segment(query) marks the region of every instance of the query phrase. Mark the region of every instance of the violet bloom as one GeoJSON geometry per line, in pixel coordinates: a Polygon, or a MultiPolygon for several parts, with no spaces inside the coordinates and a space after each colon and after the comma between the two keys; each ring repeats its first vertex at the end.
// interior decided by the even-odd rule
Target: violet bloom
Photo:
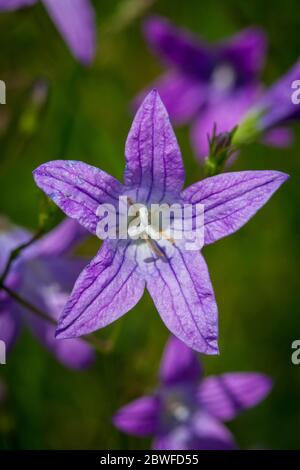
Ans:
{"type": "MultiPolygon", "coordinates": [[[[41,0],[48,13],[67,44],[73,55],[81,62],[86,65],[90,63],[94,58],[96,46],[96,28],[94,11],[90,0],[41,0]]],[[[0,11],[9,11],[33,5],[39,0],[0,0],[0,11]]]]}
{"type": "Polygon", "coordinates": [[[96,256],[80,275],[60,318],[57,331],[57,338],[77,337],[89,333],[112,323],[135,306],[147,288],[163,321],[172,333],[192,348],[207,354],[218,354],[217,307],[206,263],[200,251],[189,251],[180,240],[171,240],[162,233],[158,241],[152,233],[158,233],[152,222],[152,209],[154,204],[165,204],[168,208],[175,202],[181,207],[187,203],[193,208],[199,204],[204,205],[204,227],[192,227],[196,231],[201,228],[204,232],[204,243],[209,244],[234,232],[246,223],[266,202],[289,176],[278,171],[248,171],[222,174],[199,182],[183,190],[184,168],[179,147],[166,110],[155,89],[148,95],[137,113],[128,136],[125,149],[126,165],[123,184],[102,170],[78,161],[54,161],[43,164],[34,171],[35,182],[68,216],[77,220],[92,233],[99,236],[97,227],[102,218],[98,215],[99,207],[108,204],[118,209],[120,196],[126,196],[134,203],[140,203],[139,216],[141,220],[145,211],[150,214],[148,227],[137,240],[131,234],[131,219],[126,220],[126,238],[106,238],[96,256]]]}
{"type": "Polygon", "coordinates": [[[256,102],[260,92],[258,76],[264,62],[266,47],[266,40],[263,31],[257,28],[250,28],[242,31],[231,38],[219,44],[211,45],[203,42],[188,31],[177,28],[164,18],[155,17],[150,19],[145,23],[144,32],[147,40],[154,52],[159,56],[169,69],[166,73],[155,85],[159,92],[174,123],[179,124],[192,123],[191,136],[193,146],[198,157],[202,158],[208,155],[208,135],[211,136],[215,123],[219,134],[233,129],[252,104],[256,102]]]}
{"type": "Polygon", "coordinates": [[[236,448],[234,438],[223,422],[231,420],[245,409],[253,407],[265,398],[272,386],[271,380],[266,375],[252,372],[230,373],[202,378],[202,370],[196,355],[191,349],[186,347],[182,342],[173,337],[168,342],[164,353],[160,370],[160,383],[153,395],[144,396],[130,403],[119,410],[113,419],[115,426],[123,432],[140,437],[147,436],[153,437],[153,448],[161,450],[227,450],[236,448]]]}
{"type": "MultiPolygon", "coordinates": [[[[75,244],[85,236],[84,232],[77,222],[66,220],[48,234],[25,249],[20,256],[13,264],[5,281],[5,285],[17,292],[24,298],[57,321],[75,281],[86,261],[80,258],[70,258],[68,254],[75,244]]],[[[49,322],[22,308],[4,291],[0,289],[0,339],[5,341],[8,351],[12,348],[20,330],[21,321],[24,317],[34,333],[40,340],[54,355],[57,359],[70,368],[79,369],[90,365],[94,357],[94,351],[81,339],[63,340],[55,340],[55,327],[49,322]]],[[[0,231],[0,273],[3,271],[11,251],[31,239],[31,234],[25,230],[7,223],[1,220],[0,231]]]]}

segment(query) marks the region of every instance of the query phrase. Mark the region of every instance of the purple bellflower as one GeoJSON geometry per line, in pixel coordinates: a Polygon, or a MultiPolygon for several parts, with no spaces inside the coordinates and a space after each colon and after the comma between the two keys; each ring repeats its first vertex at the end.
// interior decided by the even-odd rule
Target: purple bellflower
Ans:
{"type": "MultiPolygon", "coordinates": [[[[266,40],[263,31],[257,28],[250,28],[242,31],[228,40],[216,45],[210,45],[202,42],[188,31],[179,29],[163,18],[156,17],[148,19],[145,25],[144,30],[146,38],[151,47],[169,68],[166,74],[159,80],[155,84],[170,115],[172,121],[176,124],[192,123],[191,138],[196,155],[201,159],[208,155],[208,136],[211,138],[215,124],[218,134],[231,131],[239,123],[251,106],[256,103],[261,94],[262,88],[258,80],[258,76],[264,63],[266,48],[266,40]]],[[[268,140],[270,144],[282,146],[286,145],[286,134],[281,129],[279,133],[273,131],[268,140]]]]}
{"type": "MultiPolygon", "coordinates": [[[[41,0],[49,15],[55,24],[75,58],[87,66],[94,58],[96,46],[96,32],[95,15],[90,0],[41,0]]],[[[39,0],[0,0],[0,11],[10,11],[20,8],[34,5],[39,0]]]]}
{"type": "MultiPolygon", "coordinates": [[[[204,244],[209,244],[234,232],[246,223],[266,202],[289,176],[278,171],[249,171],[221,174],[196,183],[184,190],[184,168],[179,147],[166,110],[157,92],[153,90],[146,98],[137,113],[128,136],[125,149],[126,165],[123,184],[102,170],[78,161],[54,161],[43,164],[34,171],[35,182],[68,216],[77,220],[92,233],[98,235],[97,227],[101,219],[98,211],[101,205],[109,204],[117,208],[121,196],[126,196],[141,206],[140,217],[146,209],[151,212],[152,205],[163,203],[170,207],[174,202],[181,206],[185,204],[193,207],[200,203],[204,206],[204,244]]],[[[135,306],[147,288],[162,319],[171,332],[189,346],[203,353],[218,354],[217,307],[206,263],[200,251],[189,251],[182,244],[162,235],[158,241],[152,234],[154,229],[150,221],[149,231],[136,240],[131,235],[131,223],[128,218],[127,238],[105,239],[97,255],[81,273],[60,318],[57,330],[57,338],[67,338],[80,336],[101,328],[116,320],[135,306]]]]}
{"type": "MultiPolygon", "coordinates": [[[[14,262],[4,284],[17,292],[55,320],[57,320],[67,300],[75,280],[85,264],[86,260],[68,257],[70,251],[87,233],[78,223],[71,220],[65,220],[56,228],[39,240],[28,246],[14,262]]],[[[58,360],[68,367],[76,369],[80,369],[89,366],[94,358],[94,351],[82,339],[60,340],[55,340],[55,328],[52,324],[22,308],[4,291],[0,289],[0,339],[5,342],[8,351],[12,348],[18,335],[23,317],[24,317],[34,333],[40,340],[53,354],[58,360]]],[[[11,226],[8,222],[1,220],[0,231],[0,271],[3,271],[11,251],[31,239],[31,234],[25,230],[15,226],[11,226]]]]}
{"type": "Polygon", "coordinates": [[[218,133],[229,131],[237,125],[243,115],[256,100],[260,91],[258,76],[264,62],[266,47],[266,41],[263,32],[257,28],[246,29],[227,41],[218,45],[205,44],[189,32],[175,27],[168,21],[162,18],[156,17],[149,19],[145,24],[144,30],[146,38],[151,47],[171,69],[155,84],[170,114],[171,119],[178,124],[192,122],[191,138],[196,154],[200,157],[205,157],[208,152],[208,141],[207,136],[211,134],[215,123],[218,133]]]}
{"type": "Polygon", "coordinates": [[[163,357],[160,370],[160,383],[153,395],[144,396],[130,403],[119,410],[113,419],[114,425],[123,432],[140,437],[145,436],[153,436],[153,449],[166,450],[227,450],[236,448],[234,438],[223,422],[231,420],[243,410],[253,407],[265,398],[272,386],[271,380],[263,374],[250,372],[231,373],[203,378],[200,364],[194,351],[187,347],[180,341],[173,337],[168,341],[163,357]]]}

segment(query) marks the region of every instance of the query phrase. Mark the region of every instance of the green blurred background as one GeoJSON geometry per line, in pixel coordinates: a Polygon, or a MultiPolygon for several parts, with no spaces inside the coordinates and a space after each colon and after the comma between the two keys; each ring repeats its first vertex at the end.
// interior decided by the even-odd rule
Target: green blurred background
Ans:
{"type": "MultiPolygon", "coordinates": [[[[16,223],[35,230],[37,226],[40,194],[33,182],[31,171],[40,163],[59,158],[82,160],[98,166],[120,178],[124,167],[124,144],[132,117],[129,110],[130,100],[162,71],[157,59],[149,52],[141,33],[141,15],[127,22],[128,4],[131,9],[134,0],[95,0],[99,38],[98,54],[91,68],[84,70],[76,63],[41,5],[15,12],[0,15],[0,78],[7,83],[7,104],[0,107],[0,212],[6,214],[16,223]],[[32,104],[32,85],[36,79],[46,80],[50,88],[48,103],[37,112],[32,104]]],[[[219,307],[221,356],[217,357],[203,357],[206,375],[230,371],[255,370],[267,373],[274,378],[274,388],[269,398],[253,410],[246,412],[229,425],[241,448],[266,448],[281,449],[300,448],[300,368],[291,363],[291,343],[300,337],[299,267],[300,263],[299,231],[300,227],[300,129],[296,127],[295,145],[284,151],[253,144],[244,150],[234,165],[233,170],[256,169],[277,169],[289,173],[293,177],[253,219],[239,232],[204,249],[219,307]]],[[[115,324],[98,333],[99,338],[110,338],[115,344],[111,352],[98,355],[95,366],[84,372],[72,372],[63,367],[25,330],[5,365],[0,367],[1,378],[7,383],[7,400],[0,405],[0,448],[33,449],[130,449],[147,448],[151,442],[120,434],[111,424],[111,415],[123,404],[155,388],[159,361],[168,333],[149,298],[146,294],[137,307],[115,324]]],[[[269,38],[269,49],[263,77],[265,83],[270,83],[288,69],[300,54],[300,23],[299,2],[295,0],[274,1],[214,0],[157,0],[146,13],[159,13],[213,42],[251,25],[263,26],[269,38]]],[[[202,170],[195,161],[189,141],[188,128],[176,130],[187,170],[187,185],[204,176],[202,170]]],[[[81,251],[92,257],[98,249],[98,240],[87,242],[81,251]]],[[[136,0],[136,7],[140,9],[142,1],[136,0]]]]}

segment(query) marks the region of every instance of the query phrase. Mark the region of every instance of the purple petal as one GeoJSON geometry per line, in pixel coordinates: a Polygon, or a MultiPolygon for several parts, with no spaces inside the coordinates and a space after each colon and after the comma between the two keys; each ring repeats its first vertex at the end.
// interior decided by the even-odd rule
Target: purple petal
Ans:
{"type": "Polygon", "coordinates": [[[144,28],[144,32],[147,40],[154,51],[168,64],[176,67],[183,73],[194,77],[200,80],[208,80],[213,68],[215,59],[214,55],[207,45],[202,44],[197,38],[187,31],[176,28],[168,21],[159,17],[154,17],[146,21],[144,28]]]}
{"type": "Polygon", "coordinates": [[[293,103],[292,96],[295,90],[299,99],[299,92],[291,87],[293,82],[299,80],[300,74],[300,59],[291,69],[272,86],[270,88],[262,97],[257,106],[258,111],[263,113],[260,122],[260,126],[262,130],[271,129],[269,128],[280,126],[288,121],[295,119],[299,119],[300,115],[300,105],[293,103]]]}
{"type": "Polygon", "coordinates": [[[128,252],[129,244],[112,244],[110,240],[106,240],[97,255],[83,271],[76,282],[72,293],[60,319],[57,331],[57,338],[69,338],[84,335],[103,327],[114,321],[134,307],[143,294],[145,282],[141,277],[138,271],[136,262],[128,258],[128,252]]]}
{"type": "MultiPolygon", "coordinates": [[[[31,318],[31,327],[41,342],[56,358],[60,362],[69,368],[77,370],[84,369],[91,366],[95,359],[95,351],[85,342],[79,338],[59,340],[55,338],[55,327],[43,320],[40,320],[36,318],[31,318]]],[[[63,311],[63,305],[61,305],[59,312],[63,311]]],[[[48,308],[48,313],[50,313],[49,306],[48,308]]]]}
{"type": "Polygon", "coordinates": [[[200,412],[196,413],[193,420],[193,430],[199,440],[199,449],[208,450],[226,450],[235,449],[236,447],[233,436],[227,428],[214,417],[201,410],[200,412]]]}
{"type": "Polygon", "coordinates": [[[33,174],[36,184],[70,217],[79,221],[80,224],[92,233],[96,235],[96,230],[99,219],[96,212],[100,204],[107,203],[117,206],[118,198],[122,191],[122,185],[116,179],[97,168],[78,161],[69,161],[57,160],[42,165],[35,170],[33,174]]]}
{"type": "MultiPolygon", "coordinates": [[[[60,362],[69,368],[77,370],[84,369],[90,366],[95,361],[95,353],[91,346],[90,346],[82,340],[78,338],[60,340],[55,338],[55,327],[46,321],[39,319],[36,317],[30,316],[29,321],[34,332],[41,342],[56,358],[60,362]]],[[[46,311],[56,317],[58,313],[62,312],[64,304],[60,305],[59,310],[57,304],[52,306],[52,312],[48,303],[46,311]]],[[[39,305],[43,306],[45,300],[43,297],[39,305]]],[[[67,295],[64,300],[67,301],[67,295]]]]}
{"type": "MultiPolygon", "coordinates": [[[[77,277],[87,261],[75,258],[70,259],[52,256],[29,259],[24,267],[24,278],[20,293],[24,298],[29,299],[36,306],[46,313],[55,320],[58,320],[68,299],[71,290],[77,277]]],[[[66,366],[73,369],[82,369],[89,366],[95,358],[94,350],[90,346],[80,339],[64,340],[59,340],[55,339],[55,326],[49,322],[25,311],[23,316],[28,322],[34,333],[45,347],[62,363],[66,366]]]]}
{"type": "Polygon", "coordinates": [[[239,88],[236,91],[221,98],[207,106],[205,110],[201,112],[198,118],[195,122],[192,128],[191,135],[193,146],[198,157],[202,158],[207,156],[209,148],[208,143],[208,138],[212,136],[213,131],[215,124],[218,134],[225,132],[231,131],[235,126],[239,124],[242,119],[250,108],[256,101],[259,94],[259,87],[250,85],[252,86],[239,88]]]}
{"type": "MultiPolygon", "coordinates": [[[[172,121],[177,124],[182,124],[186,123],[192,119],[207,99],[207,85],[198,80],[179,72],[171,71],[154,83],[154,88],[157,89],[160,96],[169,114],[172,121]]],[[[144,91],[136,100],[135,105],[140,104],[146,95],[144,91]]]]}
{"type": "Polygon", "coordinates": [[[39,256],[60,256],[69,253],[75,246],[83,241],[89,234],[77,221],[70,219],[65,219],[65,220],[23,252],[23,255],[28,257],[39,256]]]}
{"type": "Polygon", "coordinates": [[[197,412],[194,416],[191,422],[185,425],[178,426],[168,433],[160,435],[155,439],[152,448],[158,450],[231,450],[236,448],[236,447],[233,437],[227,428],[213,417],[203,412],[197,412]]]}
{"type": "Polygon", "coordinates": [[[262,68],[263,67],[266,53],[266,37],[264,31],[258,28],[249,28],[240,32],[227,41],[220,47],[219,52],[220,56],[219,60],[225,63],[229,62],[234,65],[239,77],[239,80],[243,82],[251,82],[262,68]]]}
{"type": "Polygon", "coordinates": [[[92,61],[95,55],[96,43],[96,31],[95,16],[93,8],[89,0],[65,0],[61,1],[53,0],[42,0],[42,1],[50,16],[66,42],[74,56],[81,62],[87,65],[92,61]]]}
{"type": "Polygon", "coordinates": [[[4,11],[9,10],[13,10],[24,7],[30,6],[36,3],[37,0],[0,0],[0,10],[4,11]]]}
{"type": "Polygon", "coordinates": [[[124,177],[126,186],[140,188],[140,197],[144,197],[148,202],[152,197],[157,201],[162,201],[169,194],[178,194],[182,188],[184,181],[184,169],[179,147],[166,110],[158,94],[154,89],[146,98],[137,113],[134,120],[126,142],[126,167],[124,177]]]}
{"type": "Polygon", "coordinates": [[[208,354],[218,354],[217,337],[218,332],[217,319],[217,307],[206,264],[201,254],[193,251],[183,252],[178,247],[174,247],[174,253],[172,257],[165,259],[160,259],[155,262],[156,273],[149,276],[147,280],[147,287],[159,313],[169,330],[188,346],[200,352],[208,354]]]}
{"type": "Polygon", "coordinates": [[[5,342],[8,353],[12,349],[19,334],[20,328],[20,320],[17,309],[15,307],[13,302],[9,300],[5,301],[0,300],[0,340],[5,342]]]}
{"type": "Polygon", "coordinates": [[[275,147],[284,148],[288,147],[292,145],[294,140],[294,136],[293,131],[287,128],[283,127],[276,127],[266,132],[263,138],[263,143],[270,146],[275,147]]]}
{"type": "Polygon", "coordinates": [[[211,414],[217,418],[223,420],[230,420],[243,410],[254,406],[264,399],[269,393],[272,387],[272,382],[270,378],[263,374],[255,373],[230,373],[214,377],[205,378],[200,386],[198,395],[200,406],[204,407],[211,414]]]}
{"type": "Polygon", "coordinates": [[[195,352],[181,341],[174,337],[171,337],[167,343],[161,363],[160,372],[161,381],[167,385],[173,385],[181,382],[198,381],[200,378],[202,371],[199,361],[195,352]]]}
{"type": "Polygon", "coordinates": [[[114,425],[120,430],[126,433],[138,436],[148,436],[152,435],[156,432],[158,425],[160,406],[159,398],[155,396],[144,396],[130,403],[119,410],[113,418],[114,425]]]}
{"type": "MultiPolygon", "coordinates": [[[[8,221],[0,216],[0,275],[4,269],[10,255],[12,251],[16,249],[19,246],[29,241],[31,237],[31,233],[27,231],[12,224],[8,221]]],[[[15,272],[17,267],[18,263],[14,263],[13,267],[15,272]]]]}
{"type": "Polygon", "coordinates": [[[210,244],[217,240],[235,232],[245,224],[270,198],[275,191],[288,179],[288,175],[275,171],[245,171],[241,172],[226,173],[205,179],[191,186],[182,192],[182,196],[185,203],[198,204],[204,204],[204,240],[205,244],[210,244]]]}

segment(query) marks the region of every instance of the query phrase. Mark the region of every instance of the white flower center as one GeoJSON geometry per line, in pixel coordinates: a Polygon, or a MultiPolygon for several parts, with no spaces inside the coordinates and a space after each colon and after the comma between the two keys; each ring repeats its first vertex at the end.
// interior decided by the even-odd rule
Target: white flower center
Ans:
{"type": "Polygon", "coordinates": [[[130,221],[128,227],[128,235],[132,238],[148,238],[157,239],[160,237],[159,233],[151,224],[151,213],[150,215],[146,206],[140,206],[136,205],[131,206],[132,210],[131,213],[136,212],[133,220],[130,221]]]}
{"type": "Polygon", "coordinates": [[[175,396],[171,396],[167,398],[166,404],[167,412],[172,416],[179,422],[183,422],[187,421],[191,414],[191,410],[189,408],[179,397],[175,396]]]}
{"type": "Polygon", "coordinates": [[[217,66],[212,75],[212,82],[213,88],[218,89],[216,90],[223,91],[228,90],[232,88],[234,84],[236,77],[235,71],[234,71],[233,67],[228,64],[224,64],[217,66]]]}

